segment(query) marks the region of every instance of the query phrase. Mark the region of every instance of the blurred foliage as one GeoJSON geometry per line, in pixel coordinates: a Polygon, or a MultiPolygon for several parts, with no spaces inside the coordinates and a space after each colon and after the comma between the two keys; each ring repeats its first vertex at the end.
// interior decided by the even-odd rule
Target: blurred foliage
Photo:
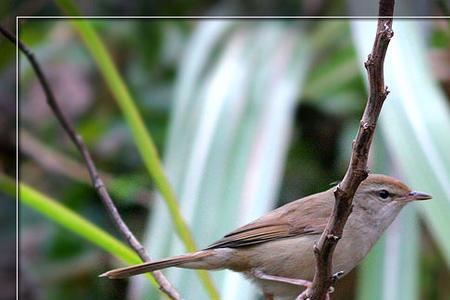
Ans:
{"type": "MultiPolygon", "coordinates": [[[[154,188],[139,157],[128,127],[119,109],[111,99],[112,95],[86,50],[66,20],[23,20],[21,24],[21,38],[32,48],[51,80],[57,98],[64,110],[75,122],[102,172],[109,178],[108,185],[125,220],[138,237],[143,238],[148,214],[153,210],[154,188]]],[[[342,177],[349,155],[351,140],[354,136],[367,94],[348,24],[344,21],[305,21],[308,35],[314,48],[314,55],[303,92],[298,98],[293,117],[291,137],[277,200],[281,204],[321,190],[342,177]]],[[[134,98],[146,127],[152,135],[159,153],[163,153],[168,134],[174,95],[174,89],[179,67],[183,62],[184,53],[197,22],[192,20],[121,20],[108,22],[98,21],[93,23],[134,98]]],[[[20,206],[22,271],[24,293],[36,290],[35,299],[124,299],[127,293],[126,281],[98,280],[98,274],[118,264],[102,251],[62,228],[53,224],[26,206],[20,206]]],[[[60,200],[63,204],[114,236],[118,236],[96,194],[86,183],[86,173],[67,174],[43,162],[45,151],[35,158],[25,149],[26,143],[21,140],[21,180],[45,194],[60,200]]],[[[44,104],[43,94],[29,65],[22,60],[21,65],[20,125],[43,146],[58,154],[57,163],[69,158],[80,164],[78,155],[44,104]]],[[[422,220],[417,226],[420,230],[421,247],[417,249],[419,258],[420,283],[418,287],[423,299],[447,300],[450,293],[450,274],[445,265],[444,255],[422,220]]],[[[427,51],[448,51],[450,40],[448,23],[439,21],[427,22],[428,42],[427,51]]],[[[355,299],[358,282],[358,272],[352,272],[338,283],[334,299],[355,299]]],[[[374,146],[373,170],[386,172],[387,168],[377,162],[388,162],[392,159],[383,137],[379,135],[374,146]]],[[[14,70],[14,51],[9,51],[0,58],[1,79],[14,70]]],[[[154,6],[162,11],[173,12],[175,3],[157,4],[125,2],[124,9],[154,6]]],[[[2,140],[1,169],[12,170],[6,156],[13,140],[2,140]]],[[[375,279],[382,275],[376,256],[381,257],[379,244],[367,263],[375,266],[375,279]]],[[[189,3],[177,7],[177,12],[194,12],[208,1],[189,3]]],[[[43,1],[38,11],[57,12],[53,5],[43,1]]],[[[440,85],[445,88],[450,82],[449,77],[440,79],[440,85]]],[[[84,0],[80,6],[83,11],[90,5],[84,0]]],[[[97,3],[98,7],[108,7],[108,1],[97,3]]],[[[0,201],[8,203],[7,196],[2,195],[0,201]]],[[[26,1],[19,1],[16,6],[25,5],[26,1]]],[[[364,287],[371,288],[363,278],[364,287]]],[[[358,288],[358,298],[364,295],[358,288]]],[[[211,69],[212,63],[208,61],[206,65],[211,69]]],[[[22,134],[21,139],[29,138],[22,134]]]]}
{"type": "MultiPolygon", "coordinates": [[[[405,210],[395,223],[387,232],[387,242],[380,263],[390,267],[391,271],[377,281],[385,299],[422,299],[417,283],[421,281],[421,274],[418,269],[420,248],[418,221],[419,213],[438,246],[446,264],[450,267],[450,230],[450,219],[448,218],[450,209],[450,161],[448,157],[450,143],[445,140],[450,131],[450,112],[447,98],[438,87],[432,73],[427,61],[426,47],[424,31],[426,23],[420,23],[403,20],[396,23],[396,39],[391,42],[389,55],[386,56],[385,78],[391,88],[390,101],[383,108],[383,113],[380,119],[381,130],[393,164],[388,168],[395,170],[409,182],[416,189],[426,189],[435,198],[427,204],[417,203],[405,210]],[[398,286],[403,286],[400,294],[398,286]]],[[[372,42],[365,33],[376,24],[368,21],[360,22],[354,21],[352,25],[355,41],[361,62],[366,58],[366,54],[372,46],[372,42]]],[[[427,294],[422,298],[428,298],[427,294]]]]}
{"type": "MultiPolygon", "coordinates": [[[[175,87],[173,110],[165,157],[166,171],[179,197],[182,210],[200,245],[204,246],[238,225],[249,221],[269,210],[274,205],[280,180],[281,167],[284,161],[294,109],[310,64],[311,48],[303,31],[303,24],[272,22],[249,22],[213,20],[197,24],[185,51],[184,59],[180,65],[175,87]]],[[[146,245],[154,255],[160,257],[179,253],[183,251],[174,235],[169,216],[164,206],[158,201],[152,213],[148,228],[146,245]]],[[[250,298],[254,290],[237,275],[230,272],[212,272],[223,299],[250,298]]],[[[180,290],[181,294],[186,294],[195,299],[204,299],[205,295],[196,281],[188,280],[190,273],[173,269],[166,272],[168,276],[180,290]]],[[[144,299],[160,292],[141,289],[140,298],[144,299]]]]}

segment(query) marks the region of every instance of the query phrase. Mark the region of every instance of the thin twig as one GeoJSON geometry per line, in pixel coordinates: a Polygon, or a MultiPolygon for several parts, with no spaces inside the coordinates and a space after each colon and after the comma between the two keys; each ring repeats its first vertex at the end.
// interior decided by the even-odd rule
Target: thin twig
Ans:
{"type": "MultiPolygon", "coordinates": [[[[123,220],[112,200],[98,172],[90,154],[80,135],[75,130],[71,122],[61,110],[57,103],[48,81],[41,68],[30,49],[13,35],[0,25],[0,32],[9,40],[14,44],[18,46],[19,50],[25,55],[31,64],[37,76],[46,96],[47,102],[64,129],[81,154],[88,169],[91,180],[98,194],[106,208],[110,216],[128,243],[136,252],[143,261],[151,261],[150,257],[142,245],[130,230],[123,220]]],[[[180,295],[160,271],[151,272],[159,285],[160,290],[166,294],[170,298],[176,300],[181,299],[180,295]]]]}
{"type": "MultiPolygon", "coordinates": [[[[33,136],[30,132],[23,128],[19,129],[20,143],[20,147],[19,152],[29,157],[47,171],[60,175],[66,176],[76,181],[89,185],[91,184],[90,176],[83,162],[79,162],[44,144],[33,136]]],[[[142,185],[140,185],[139,189],[133,193],[132,198],[133,203],[143,207],[147,206],[149,202],[153,197],[152,193],[149,189],[142,185]]],[[[100,169],[99,173],[105,184],[106,185],[114,184],[115,179],[113,179],[112,175],[100,169]]],[[[110,194],[114,197],[114,192],[110,190],[110,194]]]]}
{"type": "Polygon", "coordinates": [[[334,193],[335,197],[335,204],[327,225],[319,240],[313,249],[316,259],[316,270],[312,285],[303,292],[297,299],[324,300],[331,286],[340,276],[332,276],[332,258],[334,250],[343,232],[344,227],[352,209],[352,203],[353,197],[359,185],[368,175],[367,162],[371,143],[382,106],[389,92],[384,84],[383,65],[388,45],[393,35],[392,26],[392,20],[394,8],[394,0],[379,0],[379,17],[376,35],[372,51],[365,63],[369,81],[369,96],[355,140],[353,141],[351,159],[346,173],[342,181],[337,187],[334,193]]]}
{"type": "MultiPolygon", "coordinates": [[[[85,167],[84,164],[66,156],[54,149],[49,148],[48,146],[43,144],[30,133],[30,132],[23,128],[21,128],[19,132],[20,140],[20,153],[31,158],[38,164],[47,171],[60,175],[63,175],[82,183],[90,185],[91,181],[90,176],[85,167]]],[[[107,184],[113,180],[111,175],[99,170],[100,175],[103,180],[107,184]]]]}

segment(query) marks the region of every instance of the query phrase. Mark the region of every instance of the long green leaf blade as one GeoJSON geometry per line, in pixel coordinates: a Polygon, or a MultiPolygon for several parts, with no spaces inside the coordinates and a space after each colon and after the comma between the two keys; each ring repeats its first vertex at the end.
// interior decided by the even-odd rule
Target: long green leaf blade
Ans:
{"type": "MultiPolygon", "coordinates": [[[[309,41],[299,28],[283,22],[238,22],[216,20],[199,23],[188,46],[177,83],[175,103],[167,152],[165,156],[168,174],[180,199],[183,212],[202,246],[206,246],[237,226],[257,217],[273,207],[285,156],[296,98],[302,87],[310,56],[309,41]]],[[[170,233],[163,207],[158,205],[149,225],[149,238],[147,244],[157,257],[178,254],[183,250],[170,233]],[[165,236],[158,240],[156,236],[165,236]]],[[[213,276],[224,299],[253,299],[255,289],[237,274],[229,272],[215,272],[213,276]]],[[[190,271],[169,269],[167,275],[181,291],[196,299],[204,299],[204,295],[190,278],[190,271]]],[[[142,300],[149,294],[146,289],[141,295],[142,300]]]]}
{"type": "MultiPolygon", "coordinates": [[[[105,251],[112,254],[117,258],[128,264],[136,264],[141,262],[140,258],[135,253],[135,252],[112,236],[73,211],[56,201],[23,183],[19,183],[19,201],[40,213],[48,219],[53,221],[101,248],[105,251]]],[[[0,190],[15,198],[15,184],[13,180],[0,173],[0,190]]],[[[158,286],[152,276],[147,276],[156,287],[158,286]]]]}
{"type": "MultiPolygon", "coordinates": [[[[359,299],[415,299],[419,299],[419,266],[420,234],[415,207],[420,212],[444,256],[448,266],[450,266],[450,201],[450,187],[449,183],[450,165],[450,145],[447,140],[450,135],[450,113],[444,96],[437,86],[425,61],[427,55],[418,24],[425,25],[425,22],[398,20],[394,22],[395,35],[390,45],[385,62],[385,81],[391,91],[380,118],[381,129],[394,166],[414,189],[422,190],[433,195],[432,200],[409,207],[400,216],[388,232],[385,247],[378,249],[373,258],[378,261],[378,266],[375,264],[363,266],[362,285],[359,290],[359,299]],[[369,295],[374,289],[378,289],[373,298],[369,295]],[[381,266],[384,266],[384,273],[380,275],[381,266]]],[[[373,31],[376,24],[372,21],[352,22],[355,46],[358,50],[361,66],[372,46],[371,36],[366,33],[373,31]]]]}
{"type": "MultiPolygon", "coordinates": [[[[156,147],[150,134],[145,127],[144,123],[127,87],[114,64],[112,59],[102,41],[94,29],[89,21],[81,20],[71,20],[71,24],[76,29],[100,70],[105,80],[112,92],[132,132],[134,140],[143,161],[150,175],[162,196],[169,210],[172,222],[175,224],[175,229],[187,250],[192,252],[197,249],[192,235],[180,211],[179,205],[174,192],[166,176],[158,154],[156,147]]],[[[218,299],[218,294],[207,272],[203,271],[197,271],[200,277],[212,299],[218,299]]],[[[69,0],[55,0],[64,9],[68,15],[77,15],[78,12],[74,4],[69,0]]]]}
{"type": "MultiPolygon", "coordinates": [[[[444,95],[439,89],[431,74],[425,60],[426,54],[424,42],[419,33],[418,22],[402,20],[396,22],[394,26],[395,36],[391,43],[385,64],[385,76],[391,92],[381,115],[381,128],[394,161],[398,164],[403,174],[414,188],[425,191],[433,195],[433,199],[424,203],[418,203],[418,207],[446,260],[448,266],[450,266],[450,206],[450,144],[447,140],[450,135],[450,111],[444,95]]],[[[354,22],[355,39],[361,61],[366,58],[364,54],[371,46],[367,33],[374,24],[369,21],[354,22]]]]}

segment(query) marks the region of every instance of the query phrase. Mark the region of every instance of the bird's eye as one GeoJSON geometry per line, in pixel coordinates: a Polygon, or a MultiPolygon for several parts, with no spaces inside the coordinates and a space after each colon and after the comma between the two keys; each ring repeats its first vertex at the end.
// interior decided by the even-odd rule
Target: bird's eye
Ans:
{"type": "Polygon", "coordinates": [[[383,199],[385,199],[389,197],[390,195],[390,193],[389,192],[385,190],[381,190],[380,192],[379,190],[379,196],[383,199]]]}

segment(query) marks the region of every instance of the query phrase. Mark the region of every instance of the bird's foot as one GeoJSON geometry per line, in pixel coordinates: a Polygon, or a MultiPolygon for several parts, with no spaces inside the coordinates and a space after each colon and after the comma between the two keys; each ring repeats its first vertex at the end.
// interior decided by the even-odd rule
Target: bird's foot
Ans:
{"type": "MultiPolygon", "coordinates": [[[[308,296],[309,294],[309,287],[299,295],[296,299],[297,300],[308,300],[312,299],[308,296]]],[[[330,287],[326,295],[326,300],[331,300],[330,294],[334,292],[334,288],[332,287],[330,287]]]]}
{"type": "MultiPolygon", "coordinates": [[[[297,300],[310,300],[310,297],[308,296],[310,293],[310,289],[312,285],[312,282],[308,287],[307,285],[307,289],[302,292],[296,299],[297,300]]],[[[332,275],[332,282],[334,283],[342,277],[344,273],[343,271],[340,271],[332,275]]],[[[326,295],[326,300],[330,300],[331,299],[330,294],[334,292],[334,290],[335,290],[333,286],[330,286],[326,295]]]]}

